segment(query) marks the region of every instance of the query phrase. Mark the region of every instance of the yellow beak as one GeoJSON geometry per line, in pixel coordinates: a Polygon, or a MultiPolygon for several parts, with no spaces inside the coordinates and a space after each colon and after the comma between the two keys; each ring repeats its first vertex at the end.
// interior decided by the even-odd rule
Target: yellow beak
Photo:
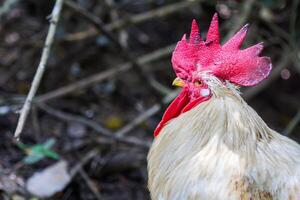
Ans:
{"type": "Polygon", "coordinates": [[[185,85],[184,81],[180,78],[178,77],[176,78],[175,78],[172,84],[173,86],[182,87],[185,85]]]}

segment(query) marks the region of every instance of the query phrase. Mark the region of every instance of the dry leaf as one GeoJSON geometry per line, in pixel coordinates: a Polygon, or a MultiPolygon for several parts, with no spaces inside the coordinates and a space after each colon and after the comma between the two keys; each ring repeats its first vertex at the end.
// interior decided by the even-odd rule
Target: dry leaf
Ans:
{"type": "Polygon", "coordinates": [[[27,190],[32,194],[39,197],[49,197],[53,195],[58,192],[62,191],[68,184],[71,180],[71,178],[67,170],[67,162],[63,160],[62,160],[53,165],[50,166],[40,172],[36,172],[33,176],[28,179],[26,186],[27,190]]]}

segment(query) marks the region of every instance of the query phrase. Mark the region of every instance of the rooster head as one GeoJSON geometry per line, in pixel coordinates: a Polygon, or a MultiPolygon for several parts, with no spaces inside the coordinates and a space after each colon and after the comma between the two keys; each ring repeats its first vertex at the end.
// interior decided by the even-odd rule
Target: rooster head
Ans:
{"type": "Polygon", "coordinates": [[[229,82],[239,86],[252,86],[257,84],[268,76],[272,68],[270,57],[260,57],[259,55],[263,48],[263,44],[260,43],[245,49],[240,49],[247,33],[248,25],[243,27],[231,38],[223,45],[220,44],[220,40],[218,28],[218,17],[217,12],[212,19],[205,41],[201,38],[196,20],[192,21],[191,31],[188,40],[185,34],[177,44],[172,56],[172,65],[177,77],[172,84],[183,88],[179,95],[178,95],[166,110],[161,121],[153,134],[157,136],[164,125],[170,120],[191,109],[200,103],[206,101],[213,95],[212,90],[204,77],[205,74],[208,74],[224,83],[229,82]]]}

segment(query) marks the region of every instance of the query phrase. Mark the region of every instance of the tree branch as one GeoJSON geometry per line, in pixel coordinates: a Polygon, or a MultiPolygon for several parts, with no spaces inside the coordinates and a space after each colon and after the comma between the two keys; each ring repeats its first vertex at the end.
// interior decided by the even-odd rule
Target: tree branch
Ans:
{"type": "Polygon", "coordinates": [[[19,138],[22,131],[28,115],[31,107],[32,101],[36,93],[40,83],[45,70],[50,51],[53,41],[54,36],[56,31],[57,25],[62,7],[63,3],[63,0],[57,0],[52,11],[51,15],[50,26],[44,46],[40,62],[32,83],[31,87],[24,104],[21,110],[21,112],[15,132],[14,136],[18,139],[19,138]]]}

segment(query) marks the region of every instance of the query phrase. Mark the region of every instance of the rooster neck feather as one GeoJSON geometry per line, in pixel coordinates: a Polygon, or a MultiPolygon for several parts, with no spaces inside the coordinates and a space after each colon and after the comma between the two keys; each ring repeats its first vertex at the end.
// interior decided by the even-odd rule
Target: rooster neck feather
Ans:
{"type": "MultiPolygon", "coordinates": [[[[176,137],[180,141],[182,141],[183,137],[192,138],[197,138],[197,140],[189,139],[198,146],[203,145],[212,138],[216,136],[219,138],[219,142],[223,142],[229,146],[227,147],[239,150],[241,148],[245,148],[244,143],[256,145],[256,142],[268,141],[272,136],[267,126],[261,118],[257,114],[241,97],[237,87],[227,81],[225,84],[218,79],[208,75],[205,79],[205,82],[209,87],[213,95],[208,101],[202,103],[191,110],[178,116],[178,117],[170,121],[163,130],[168,130],[171,132],[177,132],[174,135],[168,134],[168,141],[170,137],[176,137]],[[209,121],[214,122],[213,124],[207,123],[209,121]],[[188,134],[186,130],[190,130],[188,134]]],[[[184,142],[180,142],[181,147],[184,142]]],[[[249,150],[254,148],[249,146],[249,150]]],[[[160,134],[164,135],[164,131],[160,134]]]]}

